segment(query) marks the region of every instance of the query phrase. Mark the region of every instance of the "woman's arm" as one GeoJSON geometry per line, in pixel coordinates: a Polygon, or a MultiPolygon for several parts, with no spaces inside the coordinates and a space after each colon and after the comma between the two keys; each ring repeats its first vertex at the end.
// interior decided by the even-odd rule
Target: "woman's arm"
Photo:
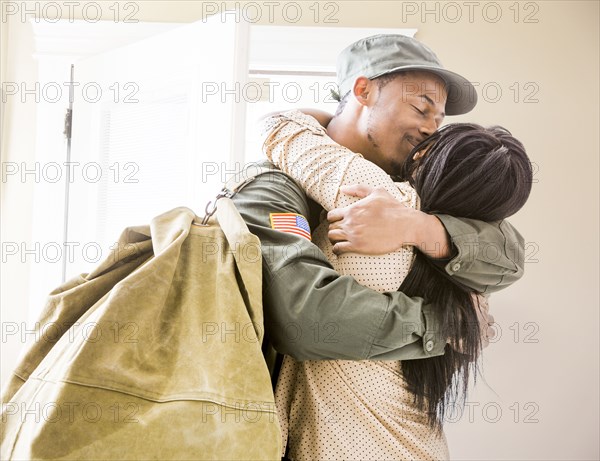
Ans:
{"type": "Polygon", "coordinates": [[[312,199],[328,210],[349,205],[355,202],[360,198],[340,193],[339,187],[358,183],[373,187],[381,187],[397,199],[406,202],[412,197],[401,191],[386,172],[368,160],[333,141],[317,120],[298,111],[290,111],[266,118],[263,123],[263,132],[266,136],[263,149],[267,157],[283,171],[297,181],[312,199]]]}

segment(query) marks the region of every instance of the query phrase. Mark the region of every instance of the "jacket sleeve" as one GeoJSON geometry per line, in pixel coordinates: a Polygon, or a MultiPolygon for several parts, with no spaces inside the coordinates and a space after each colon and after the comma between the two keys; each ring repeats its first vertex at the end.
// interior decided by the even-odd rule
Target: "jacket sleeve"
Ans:
{"type": "Polygon", "coordinates": [[[272,229],[270,219],[270,213],[293,213],[309,217],[309,208],[306,195],[294,181],[278,170],[257,177],[234,196],[233,200],[252,233],[260,237],[263,260],[263,303],[266,334],[278,352],[287,354],[299,360],[334,359],[359,360],[370,359],[403,360],[429,357],[443,354],[446,341],[439,337],[438,320],[433,306],[423,303],[422,298],[411,298],[400,292],[378,293],[357,283],[352,277],[342,276],[335,272],[321,251],[305,237],[272,229]]]}
{"type": "Polygon", "coordinates": [[[437,217],[441,220],[447,231],[454,248],[454,254],[448,259],[436,260],[437,264],[443,267],[445,271],[459,282],[478,292],[488,294],[505,288],[521,278],[524,272],[524,239],[514,227],[506,220],[489,223],[467,218],[456,218],[448,215],[438,214],[437,217]]]}

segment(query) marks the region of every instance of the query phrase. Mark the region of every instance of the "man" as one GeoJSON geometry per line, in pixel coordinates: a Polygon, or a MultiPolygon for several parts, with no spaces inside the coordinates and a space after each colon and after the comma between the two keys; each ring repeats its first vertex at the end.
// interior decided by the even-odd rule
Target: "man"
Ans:
{"type": "MultiPolygon", "coordinates": [[[[345,49],[338,60],[341,99],[336,115],[327,126],[328,135],[340,144],[362,155],[392,175],[399,175],[401,167],[412,149],[439,128],[445,116],[468,113],[476,104],[477,96],[471,83],[462,76],[442,68],[436,56],[424,45],[413,39],[397,35],[380,35],[360,40],[345,49]]],[[[391,252],[404,242],[414,242],[421,250],[438,257],[447,256],[448,242],[438,220],[429,218],[429,233],[437,232],[437,238],[430,239],[438,245],[426,248],[410,234],[411,227],[404,220],[411,211],[380,191],[376,191],[370,199],[349,209],[332,211],[328,216],[331,226],[330,239],[340,242],[333,247],[336,252],[358,251],[362,253],[377,254],[391,252]],[[375,226],[379,231],[393,229],[396,234],[401,233],[397,239],[367,239],[364,231],[381,215],[391,219],[386,226],[375,226]],[[376,213],[380,208],[371,204],[381,198],[391,208],[385,213],[376,213]],[[336,222],[346,216],[346,222],[336,222]],[[355,242],[352,247],[349,237],[355,242]]],[[[353,195],[365,196],[368,190],[360,187],[345,190],[353,195]]]]}
{"type": "MultiPolygon", "coordinates": [[[[322,252],[305,237],[278,228],[271,219],[272,214],[287,213],[307,218],[312,229],[318,224],[319,209],[290,178],[278,171],[258,177],[232,198],[251,231],[261,239],[264,262],[264,301],[266,335],[278,352],[287,354],[299,360],[322,359],[375,359],[398,360],[429,357],[443,354],[446,340],[439,337],[435,307],[418,298],[409,298],[399,292],[380,294],[361,286],[348,276],[341,276],[333,271],[322,252]]],[[[338,65],[338,75],[343,100],[337,115],[328,126],[328,134],[339,143],[358,152],[393,174],[415,144],[433,132],[441,122],[445,112],[452,115],[467,112],[476,104],[473,91],[462,91],[469,83],[462,77],[443,69],[432,52],[415,40],[400,36],[378,36],[356,42],[341,53],[338,65]],[[410,98],[398,98],[406,79],[386,78],[392,71],[425,69],[430,73],[416,73],[418,86],[410,98]]],[[[505,288],[523,275],[523,239],[508,222],[489,224],[478,221],[441,215],[433,216],[406,209],[379,190],[369,196],[369,214],[376,216],[383,215],[401,224],[404,231],[390,241],[380,243],[375,252],[384,252],[408,242],[415,242],[424,250],[438,249],[432,256],[445,257],[437,262],[449,275],[476,291],[489,293],[505,288]],[[500,249],[499,255],[490,260],[484,251],[490,244],[500,249]],[[399,213],[386,212],[390,206],[399,213]]],[[[330,237],[347,242],[337,248],[347,252],[355,244],[347,240],[365,234],[363,225],[354,235],[350,229],[364,205],[360,202],[348,209],[331,211],[329,217],[334,221],[343,218],[330,232],[330,237]]],[[[371,236],[390,231],[386,222],[381,228],[370,227],[371,236]]],[[[358,188],[352,193],[365,193],[358,188]]]]}

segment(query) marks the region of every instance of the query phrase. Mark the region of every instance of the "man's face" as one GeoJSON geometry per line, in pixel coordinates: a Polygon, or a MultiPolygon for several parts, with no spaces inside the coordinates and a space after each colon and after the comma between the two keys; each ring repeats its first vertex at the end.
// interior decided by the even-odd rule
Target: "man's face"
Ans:
{"type": "Polygon", "coordinates": [[[443,80],[435,75],[427,72],[412,72],[401,74],[378,90],[378,94],[369,112],[366,131],[369,149],[362,152],[363,156],[381,167],[389,174],[398,174],[404,162],[414,146],[426,138],[439,128],[445,116],[444,112],[447,95],[443,80]]]}

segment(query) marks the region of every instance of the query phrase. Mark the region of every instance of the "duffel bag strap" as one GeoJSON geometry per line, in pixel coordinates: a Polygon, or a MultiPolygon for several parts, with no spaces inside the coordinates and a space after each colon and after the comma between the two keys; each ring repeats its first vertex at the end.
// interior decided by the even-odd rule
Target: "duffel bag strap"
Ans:
{"type": "Polygon", "coordinates": [[[217,195],[214,201],[208,202],[205,209],[205,217],[199,222],[195,219],[192,224],[200,226],[204,226],[208,225],[208,222],[215,212],[217,208],[217,203],[220,198],[231,198],[244,187],[260,175],[273,171],[273,168],[263,167],[255,164],[251,164],[225,183],[221,191],[217,195]]]}

